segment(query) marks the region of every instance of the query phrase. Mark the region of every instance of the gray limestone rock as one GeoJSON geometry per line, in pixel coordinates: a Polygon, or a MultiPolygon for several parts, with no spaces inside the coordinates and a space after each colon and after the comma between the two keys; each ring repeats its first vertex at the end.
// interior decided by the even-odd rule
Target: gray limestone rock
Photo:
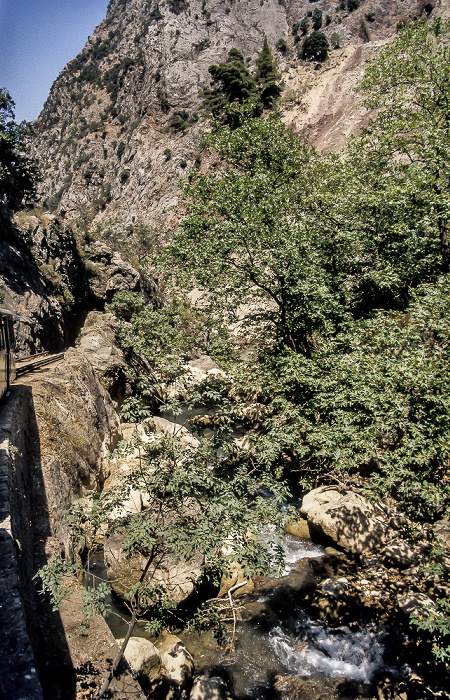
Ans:
{"type": "Polygon", "coordinates": [[[349,552],[357,554],[367,554],[375,551],[381,547],[385,542],[387,526],[387,520],[384,514],[362,496],[349,490],[339,490],[335,487],[320,487],[307,494],[303,499],[300,513],[307,518],[311,532],[332,540],[340,547],[349,552]]]}

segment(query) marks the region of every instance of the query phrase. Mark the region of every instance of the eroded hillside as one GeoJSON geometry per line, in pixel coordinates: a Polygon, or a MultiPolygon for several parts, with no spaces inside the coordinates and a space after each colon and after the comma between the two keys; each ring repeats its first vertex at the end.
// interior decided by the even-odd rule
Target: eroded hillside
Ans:
{"type": "Polygon", "coordinates": [[[81,227],[94,233],[99,229],[125,244],[134,230],[134,253],[139,242],[147,248],[151,238],[172,226],[180,181],[187,178],[196,161],[202,130],[208,128],[208,121],[201,109],[200,91],[210,84],[209,66],[224,61],[231,47],[241,51],[251,71],[266,35],[274,51],[284,87],[279,109],[285,122],[297,132],[306,134],[319,148],[336,149],[368,120],[365,109],[359,104],[353,90],[362,73],[364,64],[376,48],[395,32],[400,19],[444,10],[447,2],[426,3],[415,0],[364,0],[360,3],[300,0],[247,0],[112,0],[106,17],[87,42],[82,52],[68,64],[55,82],[45,106],[35,125],[37,134],[34,149],[44,175],[40,191],[45,206],[79,222],[81,227]],[[298,26],[303,18],[308,24],[307,34],[313,30],[311,14],[322,11],[321,29],[334,47],[325,63],[303,62],[298,55],[304,36],[298,26]],[[173,127],[173,117],[181,114],[181,126],[173,127]],[[285,41],[285,49],[280,48],[280,39],[285,41]]]}

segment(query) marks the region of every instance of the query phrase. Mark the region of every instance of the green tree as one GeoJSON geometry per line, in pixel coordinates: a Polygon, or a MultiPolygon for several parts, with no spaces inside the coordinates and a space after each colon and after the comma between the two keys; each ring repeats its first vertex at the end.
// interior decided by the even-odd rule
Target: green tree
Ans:
{"type": "Polygon", "coordinates": [[[301,56],[304,60],[310,61],[315,60],[321,62],[325,61],[328,57],[329,44],[326,35],[318,31],[313,31],[310,36],[305,38],[302,45],[301,56]]]}
{"type": "Polygon", "coordinates": [[[26,140],[31,128],[24,122],[17,124],[14,120],[14,102],[6,89],[0,89],[0,203],[6,206],[7,210],[14,211],[20,207],[22,202],[31,203],[35,198],[38,175],[37,165],[26,155],[26,140]]]}
{"type": "Polygon", "coordinates": [[[201,93],[203,100],[203,106],[215,117],[225,112],[225,122],[230,123],[232,118],[227,111],[228,106],[235,103],[242,104],[246,101],[253,105],[252,116],[259,116],[264,108],[271,108],[281,93],[281,88],[278,83],[280,77],[276,70],[276,66],[272,52],[265,37],[262,49],[258,56],[255,74],[251,74],[245,65],[243,56],[235,47],[229,51],[226,62],[216,65],[210,66],[209,71],[212,77],[212,88],[206,88],[201,93]]]}
{"type": "Polygon", "coordinates": [[[439,244],[442,273],[450,270],[450,258],[448,234],[450,138],[450,22],[437,19],[433,24],[421,22],[408,24],[392,44],[383,50],[374,62],[369,65],[360,87],[367,94],[366,106],[380,111],[356,146],[365,154],[365,168],[372,168],[391,181],[391,193],[396,187],[405,199],[404,210],[409,220],[414,219],[414,228],[421,236],[421,244],[432,248],[434,242],[439,244]]]}
{"type": "Polygon", "coordinates": [[[442,277],[438,283],[419,287],[407,312],[382,312],[350,324],[338,335],[318,339],[312,359],[286,350],[283,356],[267,354],[260,364],[261,377],[253,377],[253,385],[264,387],[267,396],[272,396],[265,434],[256,445],[257,453],[271,462],[285,453],[295,454],[294,461],[307,486],[336,476],[344,481],[365,466],[372,475],[365,480],[365,487],[379,495],[392,495],[415,521],[430,521],[443,516],[450,507],[449,465],[450,451],[448,439],[450,433],[449,409],[450,392],[447,386],[445,367],[448,361],[450,330],[449,318],[450,282],[442,277]]]}
{"type": "Polygon", "coordinates": [[[258,334],[263,333],[267,341],[279,342],[301,352],[310,353],[311,335],[318,330],[329,332],[342,311],[331,273],[323,261],[329,254],[327,245],[321,245],[322,231],[310,224],[309,209],[315,210],[314,196],[306,190],[314,182],[316,163],[320,157],[283,126],[275,115],[257,119],[247,116],[245,106],[233,108],[239,128],[220,126],[208,140],[209,147],[217,151],[227,164],[222,170],[206,175],[194,174],[185,190],[186,217],[167,252],[176,260],[177,284],[181,279],[181,269],[186,273],[186,289],[194,283],[208,289],[210,304],[219,305],[224,315],[231,321],[242,303],[255,310],[247,315],[247,322],[258,334]]]}
{"type": "Polygon", "coordinates": [[[308,33],[309,29],[309,23],[307,18],[306,17],[302,19],[299,25],[299,28],[303,36],[304,36],[308,33]]]}
{"type": "Polygon", "coordinates": [[[274,103],[281,93],[281,88],[279,84],[280,75],[277,71],[274,58],[266,37],[265,36],[262,48],[258,55],[255,76],[255,80],[260,89],[260,98],[264,107],[273,107],[274,103]]]}
{"type": "Polygon", "coordinates": [[[312,19],[313,27],[314,31],[318,31],[322,26],[322,12],[319,8],[315,7],[313,12],[312,19]]]}
{"type": "Polygon", "coordinates": [[[249,98],[256,93],[256,83],[254,78],[245,66],[242,54],[237,49],[231,49],[225,62],[215,65],[210,66],[208,70],[212,78],[212,83],[213,87],[205,89],[202,94],[204,101],[204,106],[215,116],[221,113],[227,104],[235,102],[242,104],[244,100],[249,98]]]}

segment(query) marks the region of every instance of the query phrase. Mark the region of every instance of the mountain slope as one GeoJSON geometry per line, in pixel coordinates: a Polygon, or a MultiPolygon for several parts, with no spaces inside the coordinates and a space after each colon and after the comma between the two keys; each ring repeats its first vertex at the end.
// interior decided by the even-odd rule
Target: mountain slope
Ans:
{"type": "Polygon", "coordinates": [[[366,0],[349,12],[346,0],[340,3],[321,0],[167,0],[111,0],[106,18],[97,28],[78,57],[69,63],[55,82],[40,118],[35,122],[36,138],[33,147],[44,175],[40,190],[45,206],[79,222],[79,226],[94,235],[113,238],[124,246],[132,239],[134,251],[172,226],[180,179],[185,180],[197,157],[201,131],[209,124],[200,109],[199,91],[210,84],[209,65],[223,61],[233,46],[243,53],[251,70],[266,35],[272,48],[282,38],[289,46],[286,54],[275,51],[285,87],[280,104],[281,117],[297,132],[305,132],[318,147],[337,148],[368,119],[364,108],[358,107],[352,89],[362,73],[365,60],[377,46],[394,32],[399,18],[424,14],[424,4],[411,0],[366,0]],[[301,33],[293,34],[293,24],[306,17],[311,32],[312,12],[322,11],[322,31],[344,46],[331,52],[330,58],[322,65],[300,61],[298,51],[302,41],[301,33]],[[182,112],[182,129],[171,128],[171,121],[175,113],[182,112]]]}

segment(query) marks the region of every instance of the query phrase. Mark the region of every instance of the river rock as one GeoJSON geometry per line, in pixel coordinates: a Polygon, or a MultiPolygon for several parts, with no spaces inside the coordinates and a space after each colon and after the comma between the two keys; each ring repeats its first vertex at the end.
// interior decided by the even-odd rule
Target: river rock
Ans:
{"type": "MultiPolygon", "coordinates": [[[[128,642],[124,654],[125,658],[133,672],[137,673],[142,672],[147,673],[152,669],[160,665],[160,659],[158,651],[151,641],[138,637],[131,637],[128,642]]],[[[124,639],[118,639],[117,644],[121,647],[123,643],[124,639]]]]}
{"type": "Polygon", "coordinates": [[[226,378],[226,374],[208,355],[203,355],[199,358],[191,360],[187,363],[187,368],[195,380],[200,383],[207,378],[226,378]]]}
{"type": "Polygon", "coordinates": [[[450,520],[448,517],[440,520],[434,523],[433,528],[434,535],[438,538],[445,547],[450,551],[450,520]]]}
{"type": "Polygon", "coordinates": [[[328,594],[335,598],[340,598],[344,594],[349,582],[347,578],[343,577],[338,579],[326,578],[320,585],[320,587],[324,593],[328,594]]]}
{"type": "Polygon", "coordinates": [[[179,424],[157,416],[152,416],[144,421],[151,431],[176,438],[182,445],[196,447],[200,446],[200,441],[195,437],[183,426],[179,424]]]}
{"type": "Polygon", "coordinates": [[[307,518],[310,530],[318,535],[332,540],[340,547],[349,552],[355,554],[369,553],[376,550],[385,544],[385,532],[387,528],[387,521],[383,513],[361,495],[349,490],[339,490],[335,487],[328,487],[324,486],[313,490],[302,499],[301,514],[307,518]]]}
{"type": "Polygon", "coordinates": [[[252,579],[244,576],[242,565],[237,562],[231,562],[229,565],[229,571],[222,576],[218,596],[220,598],[226,596],[233,587],[238,586],[235,592],[232,593],[235,595],[241,595],[251,593],[254,589],[254,584],[252,579]]]}
{"type": "Polygon", "coordinates": [[[300,678],[293,676],[276,676],[274,686],[280,700],[334,700],[341,695],[337,687],[343,683],[338,679],[319,679],[313,680],[300,678]]]}
{"type": "Polygon", "coordinates": [[[284,526],[284,528],[287,533],[299,538],[306,539],[311,539],[311,536],[307,520],[303,518],[294,516],[289,518],[288,518],[284,526]]]}
{"type": "Polygon", "coordinates": [[[384,565],[403,569],[411,566],[417,557],[417,552],[407,543],[403,541],[398,541],[389,545],[382,550],[383,563],[384,565]]]}
{"type": "Polygon", "coordinates": [[[192,675],[194,668],[194,662],[192,656],[178,637],[164,630],[156,643],[156,647],[158,651],[165,674],[172,680],[184,686],[192,675]]]}
{"type": "Polygon", "coordinates": [[[416,615],[424,615],[430,614],[434,607],[434,602],[425,594],[421,593],[411,592],[399,597],[398,602],[399,609],[407,616],[416,615]]]}
{"type": "MultiPolygon", "coordinates": [[[[153,585],[160,584],[175,603],[180,603],[191,595],[197,583],[201,577],[204,558],[201,553],[197,553],[188,561],[182,558],[176,562],[174,555],[161,540],[154,551],[154,562],[146,576],[145,581],[153,585]]],[[[147,558],[139,554],[127,558],[122,549],[122,545],[125,535],[124,530],[118,530],[105,540],[104,549],[105,564],[112,588],[121,598],[126,599],[127,593],[133,585],[138,582],[147,563],[147,558]]],[[[169,512],[166,518],[173,518],[177,515],[169,512]]]]}
{"type": "Polygon", "coordinates": [[[188,700],[225,700],[229,697],[226,684],[223,679],[216,677],[199,676],[195,680],[188,700]]]}

